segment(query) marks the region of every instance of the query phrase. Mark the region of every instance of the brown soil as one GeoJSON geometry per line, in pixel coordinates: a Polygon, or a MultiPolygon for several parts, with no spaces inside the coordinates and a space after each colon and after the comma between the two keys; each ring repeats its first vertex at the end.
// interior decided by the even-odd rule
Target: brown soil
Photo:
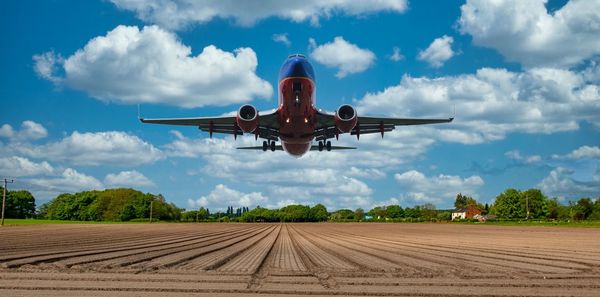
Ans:
{"type": "Polygon", "coordinates": [[[173,224],[9,226],[0,229],[0,296],[277,296],[329,296],[333,295],[356,296],[600,296],[600,229],[436,224],[324,224],[173,224]]]}

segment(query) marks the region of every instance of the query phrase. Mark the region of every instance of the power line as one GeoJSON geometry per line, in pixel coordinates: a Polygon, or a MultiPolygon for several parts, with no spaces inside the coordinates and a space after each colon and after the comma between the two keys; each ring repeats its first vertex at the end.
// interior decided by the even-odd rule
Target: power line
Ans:
{"type": "Polygon", "coordinates": [[[5,209],[6,199],[6,195],[7,185],[8,183],[12,183],[15,181],[13,180],[8,181],[8,179],[4,178],[3,196],[2,203],[1,222],[0,226],[4,226],[5,209]]]}

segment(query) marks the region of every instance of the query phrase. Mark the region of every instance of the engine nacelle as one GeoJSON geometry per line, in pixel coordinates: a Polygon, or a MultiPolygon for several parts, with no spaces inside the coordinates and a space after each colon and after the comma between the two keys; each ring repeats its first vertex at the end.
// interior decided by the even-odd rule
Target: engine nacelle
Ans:
{"type": "Polygon", "coordinates": [[[258,110],[252,105],[247,104],[242,106],[241,106],[238,112],[236,119],[237,124],[240,129],[244,132],[254,132],[257,128],[259,124],[259,119],[258,110]]]}
{"type": "Polygon", "coordinates": [[[350,105],[342,105],[337,109],[335,116],[335,124],[338,130],[343,133],[347,133],[351,131],[356,125],[358,119],[356,110],[350,105]]]}

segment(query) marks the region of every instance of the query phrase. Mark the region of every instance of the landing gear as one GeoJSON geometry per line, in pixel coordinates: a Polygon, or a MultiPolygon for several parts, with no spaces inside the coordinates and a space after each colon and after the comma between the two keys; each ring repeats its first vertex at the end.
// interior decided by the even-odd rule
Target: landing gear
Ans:
{"type": "Polygon", "coordinates": [[[319,141],[318,145],[318,149],[319,151],[323,151],[324,149],[331,152],[332,146],[330,141],[326,141],[325,144],[323,141],[319,141]]]}
{"type": "Polygon", "coordinates": [[[263,151],[272,150],[270,151],[275,151],[276,149],[276,145],[275,141],[263,141],[262,148],[263,151]]]}

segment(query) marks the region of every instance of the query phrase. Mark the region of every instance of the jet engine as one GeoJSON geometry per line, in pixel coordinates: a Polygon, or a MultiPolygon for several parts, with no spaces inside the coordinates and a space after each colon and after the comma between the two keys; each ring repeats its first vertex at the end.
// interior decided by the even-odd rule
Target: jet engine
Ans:
{"type": "Polygon", "coordinates": [[[253,132],[258,127],[259,123],[259,119],[258,110],[252,105],[247,104],[242,106],[241,106],[238,112],[236,119],[237,124],[240,129],[244,132],[253,132]]]}
{"type": "Polygon", "coordinates": [[[357,122],[357,113],[355,109],[350,105],[345,104],[339,107],[335,114],[335,124],[337,128],[340,132],[345,133],[349,132],[356,126],[357,122]]]}

